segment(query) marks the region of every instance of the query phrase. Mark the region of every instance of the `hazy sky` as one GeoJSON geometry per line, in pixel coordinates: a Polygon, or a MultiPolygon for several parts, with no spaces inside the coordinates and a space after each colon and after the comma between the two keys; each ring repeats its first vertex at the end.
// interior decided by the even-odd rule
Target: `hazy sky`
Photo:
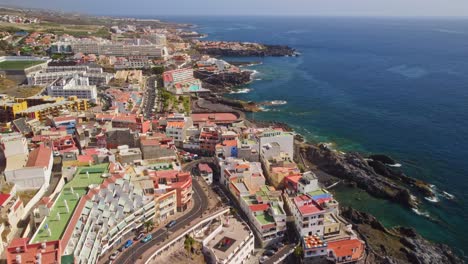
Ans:
{"type": "Polygon", "coordinates": [[[0,0],[0,4],[4,4],[28,7],[38,7],[94,14],[125,15],[331,15],[354,16],[468,16],[468,0],[163,0],[35,0],[0,0]]]}

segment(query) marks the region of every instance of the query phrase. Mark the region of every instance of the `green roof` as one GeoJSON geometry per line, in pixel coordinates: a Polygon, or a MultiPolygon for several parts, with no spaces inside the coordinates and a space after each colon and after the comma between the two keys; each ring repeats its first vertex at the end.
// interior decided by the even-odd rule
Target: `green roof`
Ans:
{"type": "Polygon", "coordinates": [[[308,193],[309,194],[312,196],[320,195],[324,194],[326,194],[329,192],[323,189],[319,189],[308,193]]]}
{"type": "Polygon", "coordinates": [[[42,63],[46,62],[44,61],[34,61],[36,60],[26,61],[19,60],[17,61],[6,61],[0,62],[0,70],[22,70],[29,67],[42,63]]]}
{"type": "Polygon", "coordinates": [[[39,228],[38,231],[32,239],[30,243],[37,243],[47,241],[53,241],[61,238],[75,209],[79,202],[79,199],[87,193],[87,186],[94,184],[101,184],[105,180],[101,177],[102,173],[106,173],[109,165],[107,164],[101,164],[88,167],[79,167],[73,179],[64,186],[59,196],[54,203],[49,216],[48,215],[39,228]],[[50,237],[48,232],[45,228],[46,224],[51,232],[50,237]],[[66,199],[69,208],[68,213],[65,204],[66,199]],[[86,171],[90,172],[88,178],[86,171]],[[60,216],[60,220],[57,216],[58,212],[60,216]],[[72,194],[71,186],[74,189],[72,194]],[[91,173],[91,171],[95,172],[97,173],[91,173]]]}
{"type": "Polygon", "coordinates": [[[258,221],[263,225],[274,223],[275,223],[275,222],[272,216],[271,216],[267,214],[260,214],[255,216],[258,221]]]}
{"type": "Polygon", "coordinates": [[[104,178],[102,178],[102,174],[107,172],[108,166],[107,162],[106,164],[93,165],[95,166],[87,167],[79,167],[72,181],[65,185],[64,189],[68,187],[68,188],[72,187],[75,188],[85,188],[93,184],[100,184],[103,182],[104,178]],[[89,174],[89,178],[86,173],[87,171],[89,174]]]}
{"type": "Polygon", "coordinates": [[[74,255],[72,254],[70,255],[65,255],[61,257],[61,263],[64,264],[72,264],[76,263],[74,261],[74,255]]]}

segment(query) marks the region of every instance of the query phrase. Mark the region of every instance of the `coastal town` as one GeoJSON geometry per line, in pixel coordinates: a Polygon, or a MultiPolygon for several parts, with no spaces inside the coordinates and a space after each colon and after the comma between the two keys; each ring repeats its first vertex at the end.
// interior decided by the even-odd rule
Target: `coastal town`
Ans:
{"type": "MultiPolygon", "coordinates": [[[[74,26],[67,30],[47,30],[47,16],[21,14],[5,8],[0,14],[0,133],[0,261],[10,264],[31,263],[53,264],[92,263],[291,263],[365,263],[370,251],[366,238],[356,230],[355,224],[342,214],[342,208],[331,191],[334,185],[322,180],[321,172],[308,160],[304,160],[304,139],[284,124],[253,121],[246,117],[245,111],[260,111],[260,104],[224,98],[222,94],[252,81],[252,71],[240,64],[231,62],[222,56],[298,56],[298,52],[291,47],[241,42],[205,41],[202,34],[185,25],[133,19],[106,19],[113,23],[82,26],[90,31],[84,34],[74,26]]],[[[286,101],[262,102],[272,106],[286,101]]],[[[323,151],[334,151],[321,144],[323,151]]]]}

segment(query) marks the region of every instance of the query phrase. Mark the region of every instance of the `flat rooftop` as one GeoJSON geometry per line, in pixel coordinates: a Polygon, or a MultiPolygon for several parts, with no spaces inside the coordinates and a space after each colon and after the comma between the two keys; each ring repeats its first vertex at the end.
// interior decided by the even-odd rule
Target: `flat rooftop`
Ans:
{"type": "Polygon", "coordinates": [[[72,215],[82,196],[84,196],[88,191],[88,186],[93,185],[98,185],[102,183],[104,179],[101,177],[103,173],[107,173],[109,164],[106,163],[87,167],[79,167],[76,172],[74,178],[64,186],[59,196],[54,203],[49,216],[45,218],[38,230],[30,242],[35,243],[52,241],[60,239],[65,230],[72,215]],[[68,205],[68,210],[66,209],[65,200],[68,205]],[[50,231],[50,235],[46,228],[46,224],[50,231]]]}
{"type": "Polygon", "coordinates": [[[242,222],[231,216],[229,218],[229,225],[223,226],[222,231],[215,236],[208,243],[207,247],[211,248],[219,260],[225,259],[237,249],[251,234],[250,230],[245,223],[242,222]]]}

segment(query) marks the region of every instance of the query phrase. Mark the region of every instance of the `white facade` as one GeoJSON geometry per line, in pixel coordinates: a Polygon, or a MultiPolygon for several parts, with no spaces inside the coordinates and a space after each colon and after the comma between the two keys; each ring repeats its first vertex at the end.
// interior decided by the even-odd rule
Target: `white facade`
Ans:
{"type": "Polygon", "coordinates": [[[224,264],[242,264],[247,263],[248,259],[254,252],[254,236],[248,225],[231,216],[224,216],[221,223],[202,241],[203,245],[203,251],[210,261],[209,263],[224,264]],[[216,245],[225,239],[227,239],[233,243],[224,251],[217,249],[216,245]]]}
{"type": "Polygon", "coordinates": [[[297,197],[289,200],[290,206],[291,211],[294,217],[295,225],[301,237],[314,235],[323,236],[325,220],[325,215],[326,211],[319,207],[312,199],[312,198],[301,200],[297,197]],[[317,208],[313,210],[309,210],[305,209],[306,207],[317,208]]]}
{"type": "Polygon", "coordinates": [[[17,155],[26,155],[29,153],[27,141],[25,137],[19,133],[11,133],[9,134],[4,134],[0,136],[0,141],[1,145],[0,148],[3,150],[5,158],[6,158],[17,155]]]}
{"type": "Polygon", "coordinates": [[[268,130],[263,132],[260,136],[260,146],[262,146],[273,143],[275,142],[279,144],[280,148],[281,151],[286,153],[290,157],[294,157],[294,137],[293,133],[281,131],[273,130],[268,130]]]}
{"type": "MultiPolygon", "coordinates": [[[[81,214],[79,224],[73,229],[73,233],[65,248],[65,254],[73,254],[78,263],[97,263],[98,258],[120,243],[119,241],[127,234],[133,231],[133,229],[142,226],[146,220],[154,219],[155,211],[155,202],[153,196],[145,196],[142,190],[138,189],[128,181],[128,175],[121,179],[118,179],[113,183],[108,184],[106,188],[98,189],[97,193],[93,195],[92,199],[87,201],[85,209],[80,212],[74,212],[81,214]]],[[[70,190],[62,190],[66,192],[70,190]]]]}
{"type": "MultiPolygon", "coordinates": [[[[53,156],[51,150],[47,151],[40,151],[36,149],[32,151],[37,151],[40,153],[36,155],[31,154],[29,158],[36,158],[44,160],[47,164],[40,165],[36,164],[32,164],[35,162],[29,160],[25,167],[12,170],[5,170],[4,174],[7,182],[15,183],[19,190],[40,189],[43,185],[47,187],[49,185],[52,171],[53,161],[53,156]],[[51,155],[48,157],[36,157],[40,155],[51,155]]],[[[40,148],[42,149],[42,145],[40,148]]]]}
{"type": "Polygon", "coordinates": [[[51,85],[47,87],[47,92],[49,96],[58,97],[65,97],[76,96],[81,99],[86,99],[92,102],[97,102],[97,89],[96,85],[89,85],[89,78],[84,77],[75,76],[71,78],[62,78],[58,80],[51,85]]]}
{"type": "Polygon", "coordinates": [[[168,54],[167,50],[164,46],[160,45],[150,44],[139,44],[138,42],[135,44],[127,44],[123,42],[109,42],[105,41],[83,40],[76,40],[71,42],[71,48],[73,53],[95,54],[99,55],[116,56],[137,56],[160,57],[164,57],[168,54]]]}

